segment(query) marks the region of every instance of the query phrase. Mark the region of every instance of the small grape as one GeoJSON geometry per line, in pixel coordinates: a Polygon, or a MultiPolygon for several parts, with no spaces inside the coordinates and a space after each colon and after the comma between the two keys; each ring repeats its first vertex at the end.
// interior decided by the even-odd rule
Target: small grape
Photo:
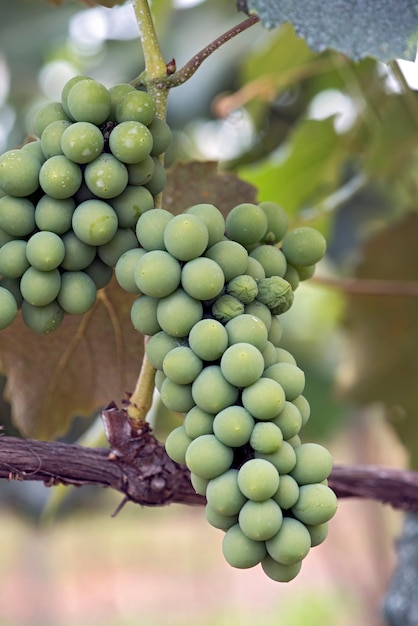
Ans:
{"type": "Polygon", "coordinates": [[[201,302],[192,298],[185,292],[179,288],[169,295],[161,299],[158,304],[157,311],[157,316],[158,322],[162,330],[164,330],[169,334],[176,337],[186,337],[195,324],[202,319],[203,309],[201,302]],[[175,315],[172,314],[175,310],[175,315]]]}
{"type": "Polygon", "coordinates": [[[296,270],[298,274],[299,278],[300,281],[304,281],[310,279],[314,274],[316,269],[316,265],[315,264],[313,265],[303,266],[299,266],[295,267],[296,270]]]}
{"type": "Polygon", "coordinates": [[[111,132],[109,138],[109,146],[112,153],[119,161],[130,164],[137,163],[145,159],[150,154],[153,144],[152,134],[145,125],[139,122],[130,120],[131,121],[124,121],[115,126],[111,132]]]}
{"type": "Polygon", "coordinates": [[[241,316],[244,312],[244,305],[236,298],[228,294],[220,295],[213,304],[211,310],[213,316],[216,320],[225,324],[230,320],[238,316],[241,316]]]}
{"type": "Polygon", "coordinates": [[[301,444],[301,439],[299,435],[294,435],[294,436],[288,439],[287,441],[294,449],[298,448],[301,444]]]}
{"type": "Polygon", "coordinates": [[[156,111],[154,100],[147,92],[140,90],[133,90],[135,91],[130,91],[123,97],[119,101],[116,106],[115,113],[116,122],[122,123],[125,121],[137,121],[148,127],[154,119],[156,111]]]}
{"type": "MultiPolygon", "coordinates": [[[[223,515],[214,510],[209,504],[206,504],[205,509],[205,515],[206,519],[213,527],[217,528],[226,532],[227,530],[238,523],[238,515],[230,515],[232,516],[223,515]]],[[[197,489],[197,493],[201,493],[197,489]]],[[[205,496],[205,493],[200,494],[205,496]]]]}
{"type": "Polygon", "coordinates": [[[313,265],[323,258],[326,251],[326,241],[322,234],[314,228],[308,227],[300,227],[289,232],[284,238],[282,244],[282,251],[289,263],[295,266],[300,266],[304,267],[313,265]]]}
{"type": "Polygon", "coordinates": [[[43,131],[40,139],[41,141],[41,149],[46,159],[58,155],[63,154],[63,151],[61,147],[61,138],[65,130],[71,126],[71,122],[64,120],[56,120],[48,125],[43,131]]]}
{"type": "Polygon", "coordinates": [[[207,249],[205,253],[205,256],[215,261],[222,269],[224,273],[226,282],[228,282],[237,276],[244,274],[248,263],[248,253],[244,246],[234,241],[223,240],[216,243],[207,249]]]}
{"type": "Polygon", "coordinates": [[[0,331],[12,324],[17,315],[18,308],[17,303],[12,293],[2,286],[0,286],[0,331]]]}
{"type": "Polygon", "coordinates": [[[279,414],[272,420],[275,425],[279,427],[283,435],[283,438],[287,440],[293,437],[299,433],[302,427],[302,419],[300,411],[293,403],[286,400],[283,408],[279,414]]]}
{"type": "Polygon", "coordinates": [[[65,246],[61,238],[55,233],[47,231],[40,231],[32,235],[27,242],[26,251],[27,258],[30,264],[37,269],[43,271],[53,270],[59,266],[63,260],[65,255],[65,246]]]}
{"type": "Polygon", "coordinates": [[[84,80],[89,78],[86,76],[80,75],[76,75],[67,81],[62,89],[61,94],[61,103],[60,105],[67,116],[70,116],[70,112],[68,108],[67,99],[68,99],[68,95],[72,87],[77,83],[84,80]]]}
{"type": "Polygon", "coordinates": [[[185,464],[185,457],[186,451],[192,440],[188,437],[182,424],[181,425],[171,430],[166,439],[165,444],[165,448],[168,455],[171,459],[177,463],[185,464]]]}
{"type": "Polygon", "coordinates": [[[207,246],[209,237],[208,230],[205,223],[197,216],[190,214],[181,214],[173,217],[167,224],[164,233],[164,243],[167,250],[173,256],[182,261],[187,261],[199,257],[205,250],[207,246]]]}
{"type": "Polygon", "coordinates": [[[30,304],[37,306],[43,306],[49,304],[56,299],[61,287],[61,277],[57,268],[50,271],[41,271],[33,267],[29,267],[21,277],[20,287],[23,298],[30,304]]]}
{"type": "Polygon", "coordinates": [[[211,300],[220,294],[224,286],[224,274],[218,264],[210,259],[201,257],[190,260],[185,263],[181,271],[181,283],[183,288],[190,296],[199,300],[211,300]]]}
{"type": "Polygon", "coordinates": [[[185,416],[183,424],[187,434],[192,440],[202,435],[209,434],[213,434],[213,422],[215,416],[204,411],[197,406],[194,406],[189,410],[185,416]]]}
{"type": "Polygon", "coordinates": [[[179,346],[170,350],[166,355],[163,361],[163,371],[167,377],[176,383],[183,385],[192,383],[201,371],[203,367],[203,362],[189,347],[183,346],[179,346]]]}
{"type": "Polygon", "coordinates": [[[41,230],[53,232],[59,235],[65,233],[71,228],[72,216],[75,209],[75,203],[73,198],[59,199],[53,198],[45,194],[41,197],[36,205],[34,215],[36,226],[41,230]]]}
{"type": "Polygon", "coordinates": [[[297,365],[296,359],[294,357],[290,352],[283,348],[276,348],[276,362],[280,362],[280,363],[284,362],[294,364],[292,365],[297,365]]]}
{"type": "Polygon", "coordinates": [[[201,495],[205,495],[206,493],[206,489],[209,482],[209,480],[207,479],[202,478],[196,475],[191,472],[190,477],[191,483],[197,493],[201,495]]]}
{"type": "Polygon", "coordinates": [[[265,369],[266,368],[273,364],[277,362],[276,347],[269,341],[267,341],[261,352],[263,356],[265,369]]]}
{"type": "Polygon", "coordinates": [[[23,301],[23,297],[20,290],[20,278],[12,278],[4,277],[0,279],[0,286],[9,291],[13,296],[16,301],[18,308],[22,307],[21,306],[23,301]]]}
{"type": "Polygon", "coordinates": [[[100,155],[104,148],[104,141],[103,134],[97,126],[88,122],[76,122],[65,128],[60,140],[60,144],[63,154],[68,158],[76,163],[85,164],[90,162],[100,155]]]}
{"type": "Polygon", "coordinates": [[[239,513],[239,525],[243,533],[249,538],[258,541],[263,541],[268,540],[277,534],[282,524],[283,518],[282,511],[276,502],[271,499],[260,501],[248,500],[239,513]]]}
{"type": "Polygon", "coordinates": [[[158,370],[155,374],[155,387],[160,393],[162,385],[166,378],[166,377],[162,370],[158,370]]]}
{"type": "Polygon", "coordinates": [[[249,255],[247,266],[245,273],[246,275],[250,275],[252,277],[257,281],[262,279],[266,277],[264,269],[260,262],[256,259],[250,256],[249,255]]]}
{"type": "Polygon", "coordinates": [[[26,198],[18,198],[7,195],[0,198],[0,227],[9,235],[16,237],[26,236],[34,230],[35,224],[35,208],[32,202],[26,198]]]}
{"type": "Polygon", "coordinates": [[[131,308],[131,320],[135,329],[145,335],[153,335],[162,330],[158,322],[157,315],[157,307],[159,303],[159,299],[148,296],[142,295],[135,300],[131,308]]]}
{"type": "Polygon", "coordinates": [[[0,187],[4,193],[17,197],[21,197],[30,195],[38,189],[41,164],[38,159],[29,152],[21,149],[14,149],[3,153],[0,157],[0,187]]]}
{"type": "Polygon", "coordinates": [[[168,124],[164,121],[159,118],[154,118],[148,126],[148,128],[151,132],[153,140],[153,146],[151,152],[151,156],[158,156],[166,152],[171,143],[172,137],[172,132],[168,124]]]}
{"type": "Polygon", "coordinates": [[[267,554],[264,542],[254,540],[247,537],[242,531],[238,523],[227,530],[223,539],[222,545],[222,549],[225,560],[233,567],[244,569],[250,568],[263,561],[267,554]]]}
{"type": "Polygon", "coordinates": [[[113,276],[113,272],[112,267],[110,267],[98,258],[96,257],[84,270],[87,275],[94,281],[97,290],[101,289],[108,285],[111,280],[113,276]]]}
{"type": "Polygon", "coordinates": [[[270,462],[276,469],[280,475],[287,474],[295,467],[296,461],[296,456],[294,448],[286,441],[283,441],[279,449],[272,453],[267,454],[255,452],[255,457],[270,462]]]}
{"type": "Polygon", "coordinates": [[[228,345],[228,336],[224,326],[216,320],[212,319],[203,319],[195,324],[190,331],[188,339],[190,346],[196,355],[205,361],[215,361],[221,357],[228,345]]]}
{"type": "Polygon", "coordinates": [[[213,431],[217,438],[223,443],[233,448],[245,445],[249,440],[255,424],[253,417],[243,406],[231,405],[220,411],[215,417],[213,421],[213,431]]]}
{"type": "Polygon", "coordinates": [[[191,441],[186,451],[185,458],[186,464],[190,471],[205,479],[212,479],[222,474],[229,469],[233,460],[233,451],[230,447],[226,446],[215,437],[215,435],[207,434],[198,437],[191,441]]]}
{"type": "Polygon", "coordinates": [[[32,122],[34,133],[37,137],[41,137],[43,132],[47,126],[53,122],[62,120],[71,121],[71,120],[61,104],[57,102],[48,102],[40,107],[35,113],[32,122]]]}
{"type": "Polygon", "coordinates": [[[284,391],[287,400],[291,401],[301,395],[305,386],[305,375],[302,369],[291,363],[281,362],[273,365],[266,369],[264,373],[264,377],[273,379],[280,384],[284,391]]]}
{"type": "Polygon", "coordinates": [[[235,297],[243,303],[247,304],[253,301],[257,296],[258,292],[258,288],[256,280],[251,276],[244,274],[236,277],[227,283],[226,289],[227,293],[235,297]]]}
{"type": "Polygon", "coordinates": [[[236,241],[246,247],[250,246],[260,241],[264,236],[266,232],[268,224],[267,218],[265,214],[259,206],[251,203],[243,203],[233,208],[226,217],[226,233],[229,239],[236,241]]]}
{"type": "Polygon", "coordinates": [[[301,561],[308,553],[311,547],[311,541],[309,532],[301,522],[291,517],[284,517],[279,531],[270,539],[266,541],[266,547],[270,556],[278,562],[284,565],[290,565],[301,561]]]}
{"type": "Polygon", "coordinates": [[[301,561],[294,563],[290,565],[286,565],[279,563],[272,558],[268,555],[261,561],[261,565],[266,575],[273,580],[277,582],[289,582],[295,578],[301,570],[302,563],[301,561]]]}
{"type": "MultiPolygon", "coordinates": [[[[163,362],[165,357],[170,351],[178,346],[178,340],[169,335],[163,331],[160,331],[153,335],[149,340],[146,346],[146,352],[148,360],[155,369],[162,370],[163,368],[163,362]]],[[[122,256],[130,255],[129,252],[122,256]]],[[[117,264],[116,273],[118,268],[117,264]]],[[[132,253],[137,251],[131,251],[132,253]]]]}
{"type": "Polygon", "coordinates": [[[280,242],[287,232],[289,221],[287,214],[281,206],[271,201],[260,202],[259,207],[265,214],[267,218],[267,228],[265,236],[266,240],[271,243],[280,242]]]}
{"type": "Polygon", "coordinates": [[[96,247],[90,245],[80,240],[74,232],[71,230],[61,236],[65,251],[64,257],[61,263],[61,268],[65,270],[76,271],[85,269],[92,263],[96,255],[96,247]]]}
{"type": "Polygon", "coordinates": [[[111,101],[111,111],[109,115],[110,119],[115,119],[116,113],[116,108],[121,100],[129,93],[135,91],[135,88],[131,84],[127,83],[119,83],[112,86],[108,89],[111,101]]]}
{"type": "Polygon", "coordinates": [[[275,500],[282,510],[288,510],[292,508],[297,501],[299,494],[299,486],[293,477],[288,474],[281,474],[279,486],[276,492],[272,497],[275,500]]]}
{"type": "Polygon", "coordinates": [[[183,384],[179,384],[166,377],[161,386],[160,393],[162,403],[166,406],[169,410],[182,413],[189,411],[194,405],[194,401],[191,392],[191,385],[183,384]]]}
{"type": "Polygon", "coordinates": [[[11,240],[4,244],[0,248],[0,274],[9,278],[19,278],[28,269],[29,265],[26,255],[27,242],[23,240],[11,240]]]}
{"type": "Polygon", "coordinates": [[[89,275],[82,271],[66,271],[61,276],[61,287],[57,299],[59,304],[66,313],[73,314],[82,314],[90,310],[95,305],[97,291],[95,283],[89,275]]]}
{"type": "Polygon", "coordinates": [[[217,513],[226,516],[233,516],[238,514],[247,500],[240,490],[238,484],[238,470],[234,469],[230,469],[222,474],[210,480],[207,486],[206,493],[207,502],[212,509],[217,513]]]}
{"type": "Polygon", "coordinates": [[[71,161],[63,155],[56,155],[45,161],[40,168],[39,175],[39,183],[45,193],[50,196],[57,199],[64,199],[74,195],[78,190],[82,181],[82,173],[79,165],[71,161]]]}
{"type": "Polygon", "coordinates": [[[164,242],[164,235],[166,227],[173,218],[173,215],[167,210],[157,208],[153,210],[143,213],[139,218],[136,225],[136,234],[140,245],[148,251],[153,250],[166,250],[164,242]]]}
{"type": "Polygon", "coordinates": [[[22,304],[22,317],[25,324],[33,331],[42,335],[46,335],[57,329],[64,319],[64,312],[56,300],[44,306],[36,306],[29,304],[25,299],[22,304]]]}
{"type": "Polygon", "coordinates": [[[85,243],[95,246],[102,245],[108,242],[115,236],[118,226],[118,220],[115,212],[110,205],[101,200],[87,200],[77,206],[73,214],[72,223],[73,230],[79,239],[85,243]]]}
{"type": "Polygon", "coordinates": [[[222,373],[226,379],[232,384],[238,387],[246,387],[254,383],[260,378],[263,373],[264,367],[264,360],[260,351],[254,346],[249,343],[241,342],[233,344],[226,350],[221,359],[220,365],[222,373]]]}
{"type": "Polygon", "coordinates": [[[286,258],[281,250],[274,246],[264,244],[257,247],[250,252],[250,256],[259,261],[263,267],[266,277],[278,276],[283,277],[286,271],[287,263],[286,258]]]}
{"type": "Polygon", "coordinates": [[[136,163],[128,164],[126,165],[128,173],[128,181],[130,185],[142,185],[147,184],[151,180],[155,170],[155,162],[153,158],[149,155],[142,160],[136,163]]]}
{"type": "Polygon", "coordinates": [[[115,272],[116,280],[123,289],[129,293],[141,293],[135,281],[135,268],[138,261],[147,252],[142,248],[133,248],[123,253],[119,258],[115,266],[115,272]]]}
{"type": "Polygon", "coordinates": [[[323,522],[325,523],[314,525],[305,525],[311,537],[311,543],[312,547],[319,545],[325,540],[328,534],[329,527],[327,522],[323,522]]]}
{"type": "Polygon", "coordinates": [[[28,152],[37,158],[41,164],[46,160],[41,147],[41,142],[38,138],[37,140],[31,140],[27,143],[22,146],[22,150],[28,152]]]}
{"type": "Polygon", "coordinates": [[[291,473],[292,477],[297,481],[299,485],[319,483],[328,478],[331,472],[333,461],[332,456],[326,448],[316,443],[305,443],[295,448],[296,458],[296,464],[291,473]]]}
{"type": "Polygon", "coordinates": [[[98,126],[104,122],[109,116],[111,109],[111,99],[108,91],[102,84],[92,79],[89,78],[79,81],[72,85],[65,100],[70,114],[73,119],[80,122],[89,122],[98,126]]]}
{"type": "Polygon", "coordinates": [[[241,491],[248,499],[255,501],[263,501],[272,497],[278,488],[280,479],[277,469],[267,460],[259,458],[247,460],[239,469],[238,478],[238,484],[241,491]]]}
{"type": "Polygon", "coordinates": [[[160,163],[158,159],[154,157],[154,170],[153,174],[151,178],[148,182],[144,184],[144,187],[154,196],[160,193],[165,187],[167,179],[167,174],[164,165],[160,163]]]}
{"type": "Polygon", "coordinates": [[[294,296],[291,286],[285,279],[279,276],[274,276],[262,279],[258,283],[258,292],[257,299],[268,307],[274,315],[282,314],[290,308],[293,302],[294,296]]]}
{"type": "Polygon", "coordinates": [[[302,427],[306,424],[309,419],[310,415],[310,405],[307,399],[302,395],[300,395],[291,402],[299,409],[302,419],[302,427]]]}
{"type": "Polygon", "coordinates": [[[274,452],[279,449],[283,441],[283,435],[281,430],[275,423],[269,422],[257,422],[252,431],[249,442],[254,451],[266,454],[274,452]]]}
{"type": "Polygon", "coordinates": [[[245,314],[254,316],[258,318],[263,322],[267,329],[268,333],[270,333],[270,329],[272,322],[272,315],[270,311],[267,306],[257,300],[250,303],[245,305],[244,310],[245,314]]]}
{"type": "Polygon", "coordinates": [[[185,211],[198,217],[206,224],[209,234],[208,247],[210,247],[224,238],[225,226],[225,221],[222,214],[214,205],[202,203],[190,207],[185,211]]]}
{"type": "Polygon", "coordinates": [[[229,345],[244,342],[251,344],[260,350],[264,348],[267,342],[267,338],[268,334],[267,329],[263,321],[254,315],[244,313],[228,321],[225,326],[228,336],[229,345]]]}
{"type": "Polygon", "coordinates": [[[280,413],[283,408],[286,399],[284,391],[281,385],[277,381],[263,377],[258,380],[244,389],[242,393],[242,402],[245,408],[255,417],[260,420],[270,420],[280,413]]]}
{"type": "Polygon", "coordinates": [[[84,179],[89,190],[98,198],[109,199],[119,196],[125,189],[128,183],[128,172],[126,166],[117,158],[111,154],[103,153],[94,160],[87,164],[84,171],[84,179]]]}
{"type": "Polygon", "coordinates": [[[123,192],[115,198],[110,199],[109,203],[113,207],[118,218],[119,226],[129,228],[135,229],[138,219],[144,213],[154,208],[154,200],[150,192],[142,186],[127,185],[123,192]]]}
{"type": "Polygon", "coordinates": [[[293,266],[288,263],[287,262],[287,266],[286,271],[283,277],[290,284],[293,291],[295,291],[299,285],[300,279],[300,277],[298,271],[293,266]]]}
{"type": "Polygon", "coordinates": [[[216,365],[210,365],[205,367],[192,384],[192,395],[197,406],[208,413],[216,414],[225,408],[235,403],[238,398],[238,389],[226,380],[221,371],[220,367],[216,365]]]}
{"type": "Polygon", "coordinates": [[[113,268],[116,266],[117,262],[122,255],[128,251],[139,248],[135,233],[130,228],[118,228],[113,238],[105,244],[98,246],[97,251],[98,256],[103,263],[113,268]]]}
{"type": "Polygon", "coordinates": [[[272,342],[276,347],[280,345],[280,342],[282,338],[283,332],[283,325],[278,315],[272,315],[271,319],[271,323],[268,334],[268,340],[272,342]]]}

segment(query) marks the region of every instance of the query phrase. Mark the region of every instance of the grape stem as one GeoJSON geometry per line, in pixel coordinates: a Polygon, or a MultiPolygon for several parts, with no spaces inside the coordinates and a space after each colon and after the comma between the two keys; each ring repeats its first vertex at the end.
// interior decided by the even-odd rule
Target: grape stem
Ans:
{"type": "Polygon", "coordinates": [[[144,339],[144,355],[140,372],[135,389],[130,398],[127,412],[133,428],[139,429],[143,423],[152,405],[155,381],[155,375],[156,371],[149,361],[147,357],[145,349],[150,337],[146,336],[144,339]]]}

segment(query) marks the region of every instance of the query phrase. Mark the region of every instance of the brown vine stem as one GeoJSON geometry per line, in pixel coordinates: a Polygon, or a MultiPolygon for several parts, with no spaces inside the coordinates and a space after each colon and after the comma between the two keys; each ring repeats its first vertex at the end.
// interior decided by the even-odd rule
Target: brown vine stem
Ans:
{"type": "Polygon", "coordinates": [[[374,279],[346,278],[333,278],[318,276],[311,278],[311,283],[338,290],[346,293],[363,295],[382,296],[395,296],[418,297],[418,281],[398,280],[374,279]]]}

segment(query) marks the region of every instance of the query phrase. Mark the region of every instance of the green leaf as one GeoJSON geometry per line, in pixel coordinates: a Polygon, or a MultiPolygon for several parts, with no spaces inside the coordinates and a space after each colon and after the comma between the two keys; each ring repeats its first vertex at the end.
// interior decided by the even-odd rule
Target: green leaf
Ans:
{"type": "Polygon", "coordinates": [[[258,14],[264,26],[269,29],[291,21],[297,34],[305,39],[312,50],[320,52],[328,48],[333,48],[356,60],[370,55],[386,62],[397,57],[410,60],[415,59],[418,27],[418,11],[417,4],[411,0],[404,0],[401,4],[396,0],[353,0],[349,2],[325,2],[319,0],[248,0],[248,8],[258,14]]]}

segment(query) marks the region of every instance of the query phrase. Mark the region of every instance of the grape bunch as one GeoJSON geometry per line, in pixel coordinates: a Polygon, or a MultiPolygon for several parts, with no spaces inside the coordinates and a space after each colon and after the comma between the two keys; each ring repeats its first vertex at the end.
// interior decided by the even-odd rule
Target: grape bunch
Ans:
{"type": "Polygon", "coordinates": [[[0,330],[10,325],[21,307],[24,322],[35,332],[46,334],[57,328],[66,314],[82,314],[95,304],[97,291],[110,281],[117,261],[124,252],[138,247],[135,229],[139,215],[154,208],[154,197],[164,188],[166,177],[165,170],[158,157],[166,151],[171,139],[171,131],[167,124],[156,116],[155,102],[147,92],[134,89],[131,84],[118,84],[108,89],[98,81],[82,76],[75,76],[64,85],[60,102],[45,103],[34,115],[33,128],[36,139],[17,149],[9,150],[0,157],[0,330]]]}
{"type": "Polygon", "coordinates": [[[165,407],[184,414],[184,421],[168,435],[165,446],[168,454],[174,461],[188,466],[195,491],[207,497],[206,517],[210,524],[224,531],[223,553],[227,562],[236,568],[249,568],[260,563],[267,575],[277,581],[289,581],[295,577],[311,547],[320,544],[327,536],[328,522],[336,512],[336,496],[326,483],[333,464],[331,454],[320,444],[301,442],[300,432],[310,415],[310,406],[304,394],[305,376],[290,353],[281,347],[282,327],[280,316],[290,308],[299,281],[310,277],[325,252],[325,239],[315,228],[303,227],[288,231],[288,219],[282,208],[271,201],[258,204],[245,203],[237,206],[225,218],[213,204],[198,204],[175,216],[163,209],[155,209],[140,216],[135,228],[140,247],[123,254],[115,265],[116,278],[124,289],[138,295],[131,309],[132,323],[137,330],[150,337],[146,350],[148,359],[156,370],[156,384],[165,407]]]}

